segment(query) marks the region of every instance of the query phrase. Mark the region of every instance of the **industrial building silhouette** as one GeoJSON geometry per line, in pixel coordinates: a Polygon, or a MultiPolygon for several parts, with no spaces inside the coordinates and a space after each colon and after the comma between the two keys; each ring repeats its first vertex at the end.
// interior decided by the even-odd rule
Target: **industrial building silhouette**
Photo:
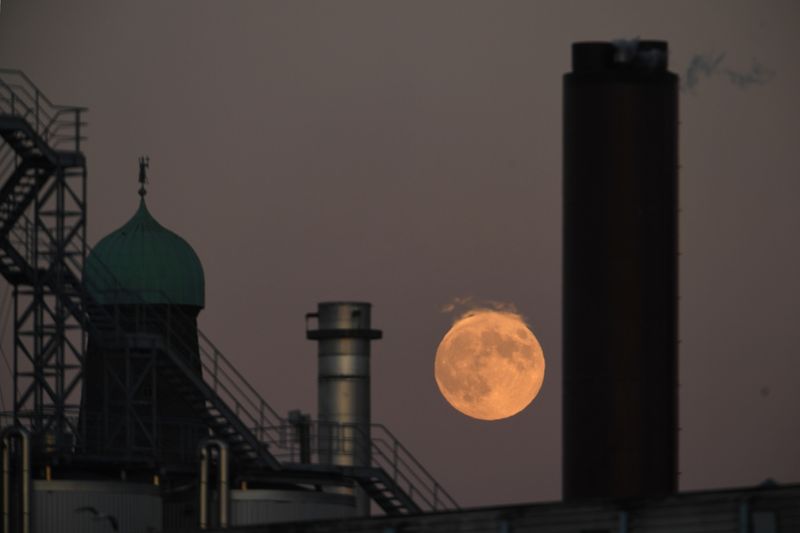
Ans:
{"type": "Polygon", "coordinates": [[[140,206],[129,221],[90,249],[86,242],[86,161],[82,151],[85,108],[55,105],[20,71],[0,70],[0,273],[14,289],[14,387],[12,412],[2,413],[2,533],[73,531],[172,531],[227,530],[248,525],[247,531],[577,531],[730,531],[763,533],[800,530],[800,486],[765,486],[735,490],[677,494],[677,77],[667,70],[667,45],[659,41],[574,44],[572,68],[564,79],[564,502],[463,509],[386,427],[372,422],[370,412],[370,346],[382,333],[371,326],[371,305],[364,302],[323,302],[306,315],[307,338],[318,343],[318,414],[276,412],[197,326],[197,317],[205,305],[203,267],[189,243],[160,224],[146,205],[147,158],[140,159],[140,206]]]}

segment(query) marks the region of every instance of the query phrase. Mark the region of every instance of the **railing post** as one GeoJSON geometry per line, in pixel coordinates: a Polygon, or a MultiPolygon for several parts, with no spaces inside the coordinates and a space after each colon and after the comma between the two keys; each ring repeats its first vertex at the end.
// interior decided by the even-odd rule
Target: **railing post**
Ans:
{"type": "Polygon", "coordinates": [[[393,470],[393,477],[396,481],[398,472],[398,442],[395,438],[393,441],[393,458],[392,462],[393,470]]]}
{"type": "Polygon", "coordinates": [[[214,385],[213,389],[216,394],[218,387],[218,368],[219,352],[215,347],[213,354],[213,376],[214,382],[213,380],[214,385]]]}
{"type": "Polygon", "coordinates": [[[264,403],[263,398],[259,404],[259,440],[264,441],[264,433],[266,424],[264,418],[264,403]]]}
{"type": "Polygon", "coordinates": [[[80,110],[75,108],[75,151],[80,153],[80,148],[81,134],[80,129],[81,125],[80,110]]]}

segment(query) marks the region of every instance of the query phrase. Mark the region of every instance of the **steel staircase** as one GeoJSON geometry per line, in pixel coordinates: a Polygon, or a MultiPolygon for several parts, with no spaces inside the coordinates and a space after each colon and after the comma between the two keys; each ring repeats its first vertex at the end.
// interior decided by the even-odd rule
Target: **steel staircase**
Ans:
{"type": "MultiPolygon", "coordinates": [[[[217,437],[227,441],[240,466],[244,468],[281,470],[285,473],[308,471],[308,465],[300,464],[300,441],[292,435],[296,428],[270,406],[198,328],[198,352],[200,356],[201,373],[192,368],[184,356],[190,348],[181,343],[178,335],[168,335],[169,345],[160,340],[159,350],[167,357],[159,369],[180,393],[191,402],[196,412],[217,437]]],[[[319,464],[319,448],[313,447],[312,454],[317,460],[313,467],[314,472],[341,475],[358,483],[387,515],[411,514],[428,511],[457,509],[458,505],[391,432],[381,424],[372,424],[371,448],[372,466],[356,467],[319,464]]],[[[126,290],[126,301],[141,301],[141,316],[165,324],[168,331],[170,317],[146,317],[148,307],[141,296],[126,290]]],[[[92,320],[100,319],[105,328],[114,323],[114,319],[103,306],[93,305],[92,320]]],[[[119,286],[109,269],[100,265],[105,271],[102,286],[119,286]]],[[[317,445],[317,422],[311,422],[311,441],[317,445]]],[[[358,445],[358,438],[348,446],[358,445]]]]}
{"type": "MultiPolygon", "coordinates": [[[[341,438],[327,444],[327,449],[312,449],[312,459],[329,454],[333,445],[333,450],[342,449],[356,450],[365,442],[369,442],[371,461],[371,466],[328,466],[327,468],[340,472],[363,488],[387,515],[396,515],[459,509],[458,505],[450,495],[389,430],[381,424],[371,424],[369,441],[356,425],[347,427],[353,432],[343,431],[332,432],[341,435],[352,434],[351,438],[341,438]]],[[[290,438],[282,450],[286,455],[280,457],[287,468],[304,469],[296,461],[300,454],[300,444],[297,439],[290,438]]],[[[311,422],[308,428],[312,441],[324,445],[317,440],[320,433],[331,435],[330,427],[320,432],[320,426],[329,426],[330,423],[311,422]]],[[[287,427],[286,431],[291,434],[297,427],[287,427]]],[[[314,470],[319,471],[321,465],[314,464],[314,470]]]]}
{"type": "MultiPolygon", "coordinates": [[[[80,204],[79,221],[68,225],[67,218],[76,214],[59,207],[56,231],[43,225],[44,205],[54,194],[73,194],[62,183],[72,176],[85,176],[85,162],[80,149],[83,108],[70,108],[52,105],[21,72],[0,70],[0,178],[5,177],[0,190],[0,274],[15,287],[31,287],[31,294],[51,293],[72,323],[63,317],[51,328],[81,328],[84,335],[83,345],[73,346],[66,335],[50,336],[39,349],[35,360],[50,361],[56,369],[81,368],[87,333],[111,347],[138,342],[120,326],[119,314],[95,301],[82,280],[83,260],[89,252],[84,239],[75,237],[85,229],[85,204],[80,204]],[[75,352],[73,362],[56,359],[66,346],[75,352]],[[44,231],[53,250],[36,243],[44,231]],[[68,150],[57,149],[66,142],[68,150]]],[[[459,508],[452,498],[384,426],[373,425],[371,447],[372,466],[357,467],[320,464],[318,450],[316,465],[300,464],[298,439],[293,436],[294,427],[276,413],[212,342],[198,329],[200,371],[192,367],[184,356],[192,351],[176,334],[157,340],[160,357],[158,371],[184,397],[215,436],[228,442],[236,463],[243,469],[295,472],[309,469],[348,479],[360,485],[387,514],[397,515],[459,508]]],[[[79,423],[67,420],[66,412],[77,407],[69,402],[81,378],[80,374],[58,388],[47,411],[37,404],[32,411],[23,409],[29,398],[15,399],[14,421],[29,424],[34,431],[45,427],[34,419],[55,411],[64,434],[56,439],[66,454],[81,448],[79,423]]],[[[170,316],[154,316],[141,295],[130,294],[129,301],[138,302],[136,315],[159,324],[164,331],[171,332],[170,316]]],[[[38,305],[35,294],[31,306],[38,305]]],[[[121,286],[118,282],[104,286],[121,286]]],[[[47,382],[36,386],[47,388],[47,382]]]]}
{"type": "Polygon", "coordinates": [[[360,471],[356,470],[353,474],[359,484],[375,502],[388,515],[414,514],[422,512],[422,508],[381,468],[367,468],[360,471]]]}
{"type": "Polygon", "coordinates": [[[12,228],[17,220],[35,198],[46,178],[50,173],[51,166],[48,160],[41,156],[26,156],[0,189],[0,238],[5,237],[12,228]]]}
{"type": "Polygon", "coordinates": [[[163,346],[162,351],[168,356],[169,362],[161,367],[168,380],[189,402],[195,411],[218,438],[228,442],[232,454],[243,467],[265,467],[273,469],[280,469],[281,465],[270,453],[267,444],[258,440],[252,432],[232,410],[186,362],[185,358],[170,347],[163,346]]]}
{"type": "MultiPolygon", "coordinates": [[[[88,330],[108,348],[124,346],[138,348],[137,343],[144,343],[146,348],[155,346],[158,352],[166,356],[159,359],[158,372],[188,403],[197,417],[202,420],[215,436],[228,442],[234,458],[242,467],[280,469],[281,465],[270,453],[268,444],[255,436],[252,429],[245,424],[240,415],[241,406],[237,402],[231,407],[211,384],[219,383],[220,361],[215,361],[213,367],[205,369],[205,373],[214,372],[217,376],[210,385],[203,377],[203,371],[199,372],[188,363],[188,357],[193,351],[179,335],[171,333],[174,329],[172,321],[181,317],[182,313],[177,307],[164,314],[160,314],[151,307],[140,294],[129,290],[115,289],[116,296],[124,295],[123,301],[134,302],[125,306],[136,307],[135,315],[138,323],[133,325],[134,329],[156,326],[165,331],[166,335],[130,334],[127,328],[120,327],[120,319],[107,306],[98,304],[91,295],[98,293],[91,287],[82,286],[88,313],[86,317],[88,330]]],[[[95,262],[99,270],[92,273],[99,286],[122,287],[119,282],[105,265],[95,262]]]]}

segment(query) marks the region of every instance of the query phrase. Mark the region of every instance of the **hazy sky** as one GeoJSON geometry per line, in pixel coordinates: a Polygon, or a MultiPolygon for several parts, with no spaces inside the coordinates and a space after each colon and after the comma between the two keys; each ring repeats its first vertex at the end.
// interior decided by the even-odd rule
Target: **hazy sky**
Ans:
{"type": "MultiPolygon", "coordinates": [[[[800,255],[798,247],[800,183],[800,68],[800,3],[793,1],[640,2],[512,1],[122,1],[5,0],[0,11],[0,66],[23,69],[54,102],[88,106],[89,244],[125,223],[137,207],[137,156],[151,156],[149,209],[162,224],[188,239],[204,263],[208,301],[199,324],[276,409],[316,411],[316,345],[304,339],[304,315],[324,299],[358,299],[374,303],[373,325],[385,331],[373,350],[373,417],[396,433],[463,506],[560,499],[561,389],[561,75],[569,69],[571,41],[640,37],[669,40],[671,69],[693,83],[681,93],[680,344],[680,489],[754,485],[771,476],[780,482],[800,482],[800,255]],[[469,419],[445,404],[432,375],[435,348],[452,320],[440,307],[462,296],[513,303],[524,314],[543,346],[548,367],[542,391],[532,406],[512,419],[490,423],[469,419]]],[[[7,372],[1,363],[3,393],[8,404],[7,372]]],[[[8,352],[10,328],[2,340],[8,352]]]]}

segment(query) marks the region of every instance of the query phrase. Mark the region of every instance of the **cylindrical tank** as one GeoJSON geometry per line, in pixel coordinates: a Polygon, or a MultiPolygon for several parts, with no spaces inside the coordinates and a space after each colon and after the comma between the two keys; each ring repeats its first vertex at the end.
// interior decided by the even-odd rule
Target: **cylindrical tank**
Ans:
{"type": "MultiPolygon", "coordinates": [[[[370,422],[370,342],[381,337],[381,331],[371,329],[370,318],[371,304],[362,302],[327,302],[318,304],[318,312],[307,314],[307,318],[317,318],[318,330],[307,330],[307,338],[318,341],[318,444],[321,463],[354,466],[369,466],[371,457],[370,422]]],[[[365,493],[358,488],[355,492],[359,514],[369,514],[369,501],[365,493]]]]}
{"type": "Polygon", "coordinates": [[[574,43],[572,49],[572,71],[564,76],[563,295],[563,491],[565,500],[601,497],[614,498],[674,493],[677,483],[677,220],[678,77],[667,71],[667,43],[658,41],[635,41],[624,43],[574,43]]]}
{"type": "Polygon", "coordinates": [[[55,480],[33,480],[33,508],[35,513],[32,519],[32,533],[57,533],[69,531],[96,533],[115,531],[122,533],[138,533],[148,531],[162,531],[162,503],[159,487],[148,484],[114,481],[55,480]]]}
{"type": "Polygon", "coordinates": [[[354,517],[356,512],[354,497],[350,495],[310,491],[271,489],[256,489],[254,490],[232,490],[230,494],[231,504],[231,525],[237,527],[285,522],[316,520],[330,520],[354,517]]]}

